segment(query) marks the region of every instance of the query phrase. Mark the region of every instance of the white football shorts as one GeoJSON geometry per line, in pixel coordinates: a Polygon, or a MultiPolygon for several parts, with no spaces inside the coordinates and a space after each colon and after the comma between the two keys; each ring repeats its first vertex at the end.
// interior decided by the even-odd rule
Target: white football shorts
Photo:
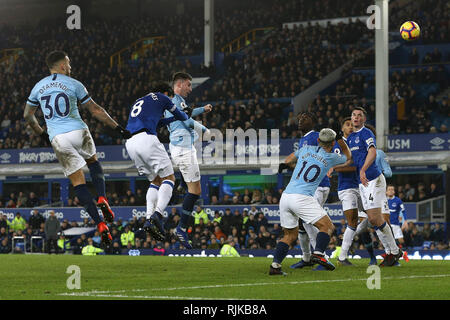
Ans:
{"type": "Polygon", "coordinates": [[[169,147],[172,159],[174,163],[179,169],[182,175],[185,182],[195,182],[200,180],[200,171],[198,162],[197,157],[197,152],[194,146],[190,148],[183,147],[170,144],[169,143],[169,147]]]}
{"type": "Polygon", "coordinates": [[[312,225],[323,217],[327,215],[326,211],[320,206],[316,199],[312,197],[307,195],[297,194],[291,194],[283,193],[281,197],[279,206],[280,210],[280,222],[281,226],[288,229],[292,229],[298,226],[299,218],[303,220],[304,222],[312,225]]]}
{"type": "Polygon", "coordinates": [[[63,172],[66,177],[74,173],[86,165],[85,159],[88,159],[96,155],[96,150],[94,142],[88,129],[81,129],[59,134],[52,139],[51,144],[57,158],[63,169],[63,172]]]}
{"type": "Polygon", "coordinates": [[[338,196],[342,204],[342,207],[344,212],[348,210],[357,209],[359,210],[357,211],[361,211],[363,210],[363,206],[360,194],[359,193],[359,189],[357,188],[350,188],[352,189],[347,189],[339,191],[338,192],[338,196]]]}
{"type": "Polygon", "coordinates": [[[391,224],[392,230],[393,230],[394,238],[397,239],[403,238],[403,233],[400,226],[398,225],[391,224]]]}
{"type": "Polygon", "coordinates": [[[328,187],[318,187],[315,192],[314,197],[317,201],[321,207],[323,207],[327,200],[330,190],[330,188],[328,187]]]}
{"type": "Polygon", "coordinates": [[[149,181],[153,181],[158,175],[162,178],[174,174],[172,163],[165,148],[156,135],[148,134],[146,132],[142,132],[133,136],[125,142],[125,146],[130,157],[134,163],[140,175],[146,175],[149,181]]]}
{"type": "Polygon", "coordinates": [[[386,181],[384,175],[380,174],[378,177],[370,181],[369,182],[367,188],[363,184],[359,184],[360,195],[362,200],[364,210],[367,210],[376,208],[380,208],[384,212],[383,208],[386,204],[386,181]]]}

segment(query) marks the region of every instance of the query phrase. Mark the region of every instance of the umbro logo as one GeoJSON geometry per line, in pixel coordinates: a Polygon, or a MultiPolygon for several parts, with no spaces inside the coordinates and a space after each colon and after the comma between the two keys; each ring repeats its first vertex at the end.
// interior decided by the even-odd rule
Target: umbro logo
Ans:
{"type": "Polygon", "coordinates": [[[444,140],[439,137],[437,137],[433,138],[431,141],[430,139],[430,143],[436,146],[438,146],[444,143],[446,141],[444,140]]]}

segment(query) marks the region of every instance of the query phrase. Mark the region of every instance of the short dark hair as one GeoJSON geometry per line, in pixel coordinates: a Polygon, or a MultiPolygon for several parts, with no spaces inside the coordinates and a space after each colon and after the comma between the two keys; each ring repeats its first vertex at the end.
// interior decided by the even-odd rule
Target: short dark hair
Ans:
{"type": "Polygon", "coordinates": [[[167,92],[169,96],[173,96],[174,94],[173,90],[167,82],[163,81],[158,81],[153,84],[151,92],[158,92],[163,93],[167,92]]]}
{"type": "Polygon", "coordinates": [[[356,106],[358,107],[356,107],[352,110],[357,110],[362,111],[366,118],[367,118],[367,111],[362,107],[356,106]]]}
{"type": "Polygon", "coordinates": [[[304,114],[308,116],[312,119],[313,123],[316,124],[317,122],[317,115],[316,117],[315,113],[307,111],[302,111],[298,113],[297,118],[297,119],[302,115],[304,114]]]}
{"type": "Polygon", "coordinates": [[[191,80],[193,79],[191,75],[189,73],[181,72],[177,72],[172,75],[172,80],[171,78],[172,85],[174,85],[176,81],[181,80],[191,80]]]}
{"type": "Polygon", "coordinates": [[[351,121],[351,117],[345,117],[341,122],[341,128],[345,123],[347,121],[351,121]]]}
{"type": "Polygon", "coordinates": [[[61,60],[65,59],[66,56],[68,56],[66,52],[62,51],[53,51],[49,53],[46,58],[46,63],[49,69],[53,68],[57,62],[61,61],[61,60]]]}

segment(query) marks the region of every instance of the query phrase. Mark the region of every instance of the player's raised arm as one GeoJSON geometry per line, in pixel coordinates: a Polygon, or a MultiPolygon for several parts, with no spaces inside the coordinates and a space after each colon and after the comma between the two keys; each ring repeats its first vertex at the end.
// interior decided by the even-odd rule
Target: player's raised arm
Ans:
{"type": "Polygon", "coordinates": [[[87,107],[92,116],[104,124],[110,127],[115,130],[120,134],[121,134],[123,138],[127,139],[131,137],[131,136],[130,132],[122,127],[113,119],[110,116],[106,111],[106,110],[93,101],[93,99],[90,99],[90,100],[83,104],[82,105],[82,106],[87,107]]]}

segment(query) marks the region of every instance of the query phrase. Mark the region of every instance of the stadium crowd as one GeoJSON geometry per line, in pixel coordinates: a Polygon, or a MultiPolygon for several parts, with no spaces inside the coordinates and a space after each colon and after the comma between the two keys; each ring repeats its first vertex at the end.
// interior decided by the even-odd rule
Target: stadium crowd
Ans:
{"type": "MultiPolygon", "coordinates": [[[[277,223],[269,224],[263,213],[258,210],[257,206],[251,206],[250,210],[243,210],[227,208],[222,216],[217,210],[214,217],[209,217],[201,206],[196,206],[195,212],[190,218],[188,233],[194,249],[219,249],[226,243],[241,250],[260,249],[274,249],[282,234],[281,226],[277,223]]],[[[0,215],[0,253],[10,253],[13,249],[15,253],[32,252],[45,252],[82,254],[84,248],[89,245],[95,248],[101,249],[101,239],[97,230],[73,237],[65,236],[64,232],[72,228],[81,227],[96,229],[93,221],[86,218],[81,222],[64,220],[60,222],[52,212],[46,220],[38,210],[34,210],[27,222],[18,212],[12,221],[8,221],[5,215],[0,215]],[[32,237],[42,237],[35,239],[31,242],[32,237]],[[18,239],[23,237],[22,241],[18,239]]],[[[173,230],[179,222],[180,216],[179,209],[174,207],[165,220],[166,237],[163,242],[158,242],[142,230],[145,218],[134,218],[127,221],[120,219],[110,224],[110,228],[113,240],[110,246],[103,248],[106,254],[121,254],[123,250],[136,249],[152,249],[159,253],[169,249],[184,249],[172,234],[173,230]]],[[[408,222],[403,229],[406,250],[414,249],[445,250],[449,248],[447,239],[443,225],[438,223],[432,224],[428,223],[422,224],[408,222]]],[[[336,228],[329,245],[328,249],[332,250],[341,245],[346,223],[342,219],[340,223],[335,223],[336,228]]],[[[370,232],[375,249],[382,249],[381,243],[371,228],[370,232]]],[[[353,249],[364,249],[364,245],[358,237],[353,244],[353,249]]],[[[298,243],[293,248],[300,249],[298,243]]]]}
{"type": "MultiPolygon", "coordinates": [[[[289,120],[290,98],[304,90],[313,83],[350,59],[359,57],[373,38],[364,23],[360,22],[323,28],[310,26],[289,30],[280,26],[284,22],[359,15],[368,6],[362,2],[344,1],[338,7],[334,1],[325,1],[320,9],[310,5],[308,10],[300,10],[306,1],[263,1],[242,3],[237,6],[218,6],[216,14],[215,48],[220,48],[226,43],[251,28],[273,26],[276,31],[257,41],[245,51],[245,55],[225,54],[222,73],[215,66],[207,67],[202,64],[196,64],[187,58],[202,52],[202,19],[190,19],[186,25],[180,25],[177,16],[145,17],[136,21],[128,19],[110,20],[90,19],[78,33],[65,29],[65,23],[53,20],[42,21],[37,28],[2,26],[0,30],[1,47],[22,47],[26,50],[10,70],[5,66],[0,66],[0,82],[5,84],[0,89],[0,149],[38,147],[47,145],[39,137],[24,139],[32,133],[23,125],[21,108],[35,82],[48,73],[42,59],[49,50],[60,49],[67,51],[72,61],[73,76],[83,82],[96,102],[106,107],[109,113],[122,124],[126,123],[129,107],[135,99],[148,93],[152,80],[167,79],[174,70],[190,72],[194,75],[208,75],[214,79],[212,86],[199,94],[193,101],[196,105],[209,101],[215,101],[215,107],[222,110],[220,117],[213,118],[214,112],[200,118],[208,127],[217,128],[283,127],[281,137],[298,137],[297,131],[284,128],[289,120]],[[163,34],[165,39],[119,69],[108,64],[110,56],[134,40],[163,34]],[[265,111],[274,118],[266,122],[267,115],[257,115],[265,111]],[[287,98],[287,100],[271,101],[278,98],[287,98]],[[232,100],[248,101],[236,103],[232,100]]],[[[432,9],[426,6],[427,1],[419,1],[425,25],[429,24],[427,40],[439,44],[443,28],[447,27],[445,1],[439,1],[432,9]],[[429,19],[436,12],[438,19],[429,19]]],[[[123,142],[82,110],[81,114],[90,128],[97,145],[121,144],[123,142]]],[[[391,129],[395,132],[415,133],[440,130],[440,124],[391,129]]],[[[411,89],[391,85],[391,100],[394,104],[399,97],[409,97],[411,89]]],[[[449,60],[437,52],[425,56],[423,63],[449,60]]],[[[426,72],[430,78],[437,73],[440,78],[449,78],[437,68],[426,72]]],[[[363,103],[366,92],[360,91],[355,103],[363,103]]],[[[400,16],[406,8],[400,6],[394,13],[400,16]]],[[[199,13],[186,8],[188,14],[195,18],[199,13]]],[[[167,142],[167,132],[161,133],[161,140],[167,142]]],[[[338,106],[333,106],[332,113],[339,112],[338,106]]],[[[414,52],[411,58],[412,63],[416,60],[414,52]]],[[[403,84],[411,82],[401,78],[403,84]]],[[[420,113],[408,112],[408,116],[420,113]]],[[[449,104],[445,101],[442,110],[449,104]]],[[[411,123],[410,119],[405,119],[405,123],[411,123]]],[[[40,110],[37,115],[42,119],[40,110]]],[[[350,90],[344,90],[345,96],[350,90]]]]}

